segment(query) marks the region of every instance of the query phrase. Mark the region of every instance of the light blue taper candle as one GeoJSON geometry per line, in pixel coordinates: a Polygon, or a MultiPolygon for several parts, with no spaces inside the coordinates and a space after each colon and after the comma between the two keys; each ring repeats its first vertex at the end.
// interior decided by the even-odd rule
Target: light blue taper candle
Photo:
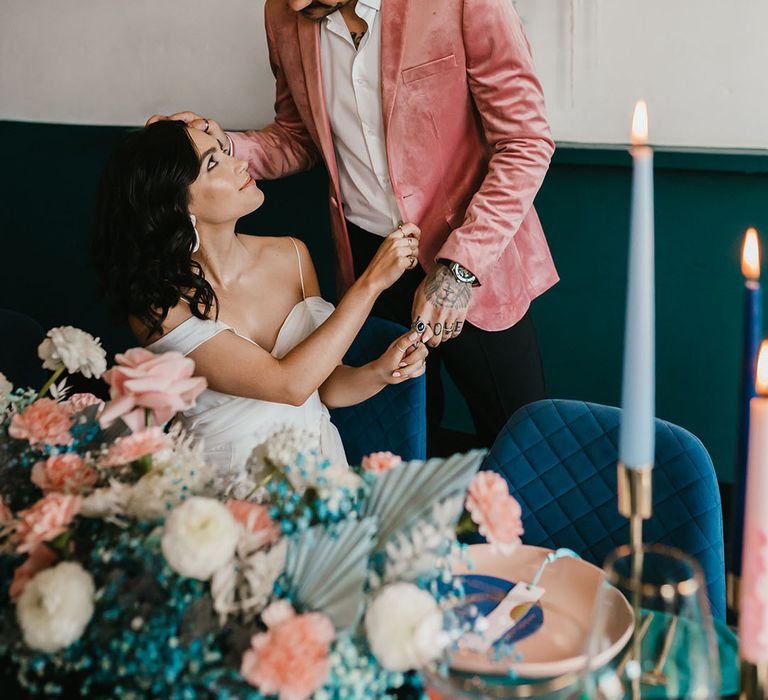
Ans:
{"type": "Polygon", "coordinates": [[[619,459],[628,468],[651,466],[654,460],[655,438],[654,422],[655,408],[654,215],[653,172],[653,152],[647,144],[648,130],[647,108],[644,101],[639,101],[635,108],[632,129],[632,141],[633,173],[627,296],[622,393],[622,419],[620,433],[619,459]]]}

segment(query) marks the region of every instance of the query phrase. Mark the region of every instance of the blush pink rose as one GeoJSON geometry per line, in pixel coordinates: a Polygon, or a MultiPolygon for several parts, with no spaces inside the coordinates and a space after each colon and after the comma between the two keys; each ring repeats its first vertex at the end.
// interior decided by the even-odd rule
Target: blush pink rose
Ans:
{"type": "Polygon", "coordinates": [[[16,544],[16,548],[19,553],[29,552],[41,544],[53,539],[65,531],[80,509],[82,499],[78,496],[56,493],[50,493],[31,507],[18,513],[20,520],[13,538],[16,544]]]}
{"type": "Polygon", "coordinates": [[[361,466],[365,472],[385,472],[402,463],[402,458],[388,451],[385,452],[376,452],[362,458],[361,466]]]}
{"type": "Polygon", "coordinates": [[[32,549],[24,563],[15,570],[13,579],[9,589],[9,593],[11,600],[16,601],[21,595],[28,582],[32,580],[36,574],[45,569],[50,567],[57,559],[56,555],[50,548],[43,544],[41,544],[32,549]]]}
{"type": "Polygon", "coordinates": [[[156,425],[164,424],[180,411],[187,410],[193,406],[197,397],[206,388],[206,380],[201,377],[193,377],[195,363],[178,352],[155,354],[143,348],[132,348],[125,353],[116,355],[116,364],[102,376],[110,386],[110,400],[99,419],[103,425],[108,425],[117,418],[121,418],[135,433],[144,423],[144,409],[151,410],[153,420],[156,425]]]}
{"type": "Polygon", "coordinates": [[[32,445],[42,443],[48,445],[70,445],[73,439],[69,431],[70,427],[70,415],[60,404],[49,398],[41,398],[30,405],[19,414],[14,416],[8,429],[9,434],[16,439],[26,439],[32,445]]]}
{"type": "Polygon", "coordinates": [[[73,453],[66,453],[52,456],[45,460],[35,464],[31,473],[31,481],[45,492],[55,491],[67,493],[75,493],[94,486],[98,480],[98,473],[78,455],[73,453]]]}
{"type": "Polygon", "coordinates": [[[170,449],[173,445],[171,438],[158,426],[144,428],[128,436],[118,439],[109,449],[106,455],[101,461],[101,465],[105,467],[116,467],[126,465],[148,455],[151,455],[166,449],[170,449]]]}
{"type": "Polygon", "coordinates": [[[86,392],[74,394],[66,401],[61,405],[72,415],[74,415],[81,412],[90,406],[95,405],[100,409],[104,406],[104,402],[93,394],[86,392]]]}
{"type": "Polygon", "coordinates": [[[234,518],[245,528],[246,532],[261,539],[260,547],[275,543],[280,537],[280,527],[272,520],[266,507],[241,500],[229,500],[226,504],[234,518]]]}
{"type": "Polygon", "coordinates": [[[466,507],[472,519],[478,526],[478,530],[494,548],[505,555],[509,555],[520,543],[520,537],[524,532],[521,519],[522,511],[518,502],[509,493],[506,482],[499,474],[489,471],[482,471],[477,474],[469,488],[466,500],[466,507]]]}
{"type": "Polygon", "coordinates": [[[246,681],[266,695],[277,694],[280,700],[307,700],[327,679],[329,667],[328,656],[331,643],[334,637],[334,628],[329,618],[322,613],[314,612],[297,616],[287,601],[277,601],[264,610],[263,619],[268,628],[267,632],[254,635],[251,640],[251,647],[242,656],[241,673],[246,681]]]}

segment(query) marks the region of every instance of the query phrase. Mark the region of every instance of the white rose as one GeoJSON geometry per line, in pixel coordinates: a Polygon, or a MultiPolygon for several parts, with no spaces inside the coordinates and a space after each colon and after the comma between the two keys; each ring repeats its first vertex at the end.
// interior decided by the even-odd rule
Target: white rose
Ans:
{"type": "Polygon", "coordinates": [[[0,373],[0,412],[4,411],[10,402],[10,395],[14,388],[13,385],[1,371],[0,373]]]}
{"type": "Polygon", "coordinates": [[[106,371],[106,352],[101,346],[99,340],[82,330],[69,326],[64,326],[51,329],[38,348],[38,355],[43,362],[43,367],[48,370],[55,371],[64,366],[70,374],[80,373],[87,377],[99,378],[106,371]]]}
{"type": "Polygon", "coordinates": [[[64,562],[38,573],[26,586],[17,604],[17,616],[26,644],[33,649],[48,653],[64,649],[81,637],[93,614],[94,583],[91,575],[78,564],[71,562],[64,562]]]}
{"type": "Polygon", "coordinates": [[[161,544],[163,552],[170,566],[180,575],[206,581],[220,568],[230,561],[234,555],[239,536],[239,525],[225,505],[212,499],[193,497],[174,509],[166,521],[161,544]]]}
{"type": "Polygon", "coordinates": [[[436,601],[430,594],[409,583],[397,583],[384,587],[368,608],[365,617],[365,628],[371,650],[383,667],[392,671],[403,671],[420,668],[439,656],[442,648],[442,616],[436,601]]]}

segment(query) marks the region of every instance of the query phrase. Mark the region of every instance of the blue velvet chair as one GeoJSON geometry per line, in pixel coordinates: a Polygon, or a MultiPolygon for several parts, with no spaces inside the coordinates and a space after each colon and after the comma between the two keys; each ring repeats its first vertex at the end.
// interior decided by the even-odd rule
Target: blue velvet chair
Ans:
{"type": "MultiPolygon", "coordinates": [[[[628,542],[628,522],[618,513],[616,494],[616,468],[621,411],[617,408],[570,400],[544,400],[524,406],[512,416],[492,447],[483,467],[501,473],[523,509],[524,543],[552,548],[569,547],[592,563],[601,564],[612,549],[628,542]]],[[[655,463],[653,485],[654,514],[644,528],[645,541],[674,546],[697,558],[703,568],[713,615],[722,620],[725,615],[725,582],[722,514],[718,484],[710,456],[698,438],[682,428],[657,419],[655,463]]]]}
{"type": "MultiPolygon", "coordinates": [[[[397,385],[389,385],[371,399],[352,407],[331,410],[331,417],[341,436],[349,463],[358,464],[364,455],[377,451],[390,451],[401,456],[403,460],[426,459],[426,388],[424,375],[397,385]]],[[[378,318],[370,318],[365,324],[344,359],[345,365],[360,366],[378,358],[394,339],[403,334],[406,329],[394,323],[378,318]]]]}

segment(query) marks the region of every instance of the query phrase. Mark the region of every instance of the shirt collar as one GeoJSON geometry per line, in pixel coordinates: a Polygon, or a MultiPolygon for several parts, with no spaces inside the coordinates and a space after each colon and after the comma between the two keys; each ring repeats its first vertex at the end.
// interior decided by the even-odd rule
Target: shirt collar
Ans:
{"type": "MultiPolygon", "coordinates": [[[[356,12],[359,16],[364,17],[357,9],[363,6],[377,13],[381,11],[381,4],[382,0],[358,0],[356,8],[356,12]]],[[[341,16],[339,11],[337,11],[327,17],[325,21],[327,25],[335,24],[339,22],[346,26],[341,16]]]]}

